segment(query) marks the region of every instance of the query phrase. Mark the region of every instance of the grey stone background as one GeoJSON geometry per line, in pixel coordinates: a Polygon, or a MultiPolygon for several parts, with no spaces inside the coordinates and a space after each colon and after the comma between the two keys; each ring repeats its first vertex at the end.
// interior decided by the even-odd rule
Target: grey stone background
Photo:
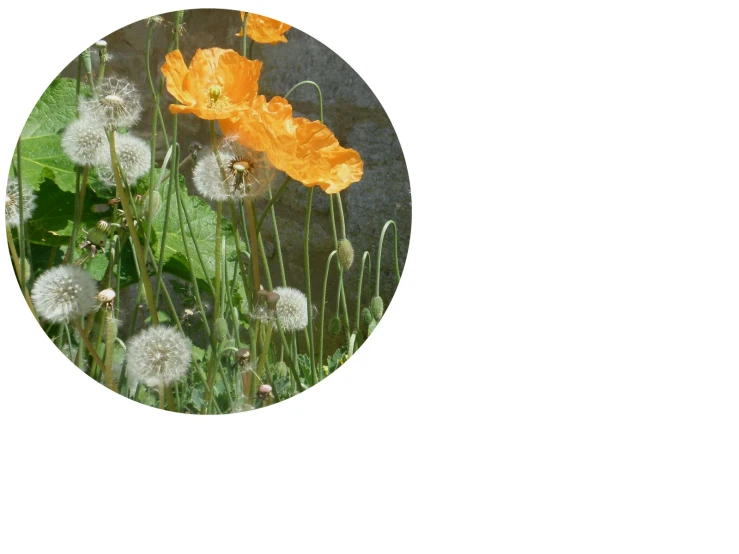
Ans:
{"type": "MultiPolygon", "coordinates": [[[[275,45],[253,44],[253,58],[264,62],[259,85],[260,94],[284,96],[294,84],[304,80],[313,80],[321,87],[324,105],[324,122],[334,133],[342,146],[357,149],[364,163],[364,177],[341,193],[344,204],[348,237],[355,248],[355,264],[345,277],[351,318],[355,312],[360,260],[364,250],[372,255],[372,274],[365,273],[365,292],[374,288],[374,277],[379,235],[387,219],[396,221],[399,233],[399,252],[401,271],[406,257],[411,227],[411,198],[408,174],[400,144],[389,119],[379,101],[359,75],[334,52],[296,27],[287,31],[288,42],[275,45]]],[[[133,132],[147,139],[154,106],[146,80],[145,63],[146,19],[118,30],[105,38],[111,58],[106,69],[106,75],[124,77],[132,81],[142,92],[145,110],[141,122],[133,132]]],[[[303,231],[308,189],[293,180],[276,206],[280,237],[289,285],[304,289],[303,231]]],[[[180,38],[180,49],[188,65],[197,48],[223,47],[241,51],[241,39],[235,36],[241,25],[237,11],[204,9],[184,12],[185,31],[180,38]]],[[[310,242],[311,246],[311,276],[314,304],[319,307],[326,260],[333,247],[327,195],[317,188],[314,197],[310,242]]],[[[178,131],[183,151],[194,141],[209,145],[209,124],[193,115],[179,116],[178,131]]],[[[296,115],[318,120],[319,108],[315,87],[302,86],[291,94],[289,100],[296,115]]],[[[392,231],[386,234],[381,273],[381,295],[387,305],[397,287],[392,251],[392,231]]],[[[158,78],[172,33],[171,25],[166,24],[156,26],[152,41],[152,68],[158,78]]],[[[279,273],[272,226],[264,223],[263,235],[273,277],[277,281],[279,273]]],[[[326,320],[334,313],[337,280],[335,273],[330,278],[326,320]]],[[[162,111],[170,129],[168,104],[175,101],[165,90],[162,100],[162,111]]],[[[76,77],[76,59],[62,72],[63,76],[76,77]]],[[[189,191],[194,194],[190,171],[185,170],[189,191]]],[[[160,162],[165,156],[163,143],[157,157],[160,162]]],[[[165,21],[173,21],[172,14],[163,14],[165,21]]],[[[364,292],[363,305],[369,301],[369,294],[364,292]]],[[[274,181],[282,183],[281,173],[274,181]]]]}

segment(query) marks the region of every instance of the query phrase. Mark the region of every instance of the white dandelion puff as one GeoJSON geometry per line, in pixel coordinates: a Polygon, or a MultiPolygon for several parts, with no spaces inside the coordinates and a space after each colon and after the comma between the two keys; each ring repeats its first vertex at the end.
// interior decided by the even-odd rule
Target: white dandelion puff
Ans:
{"type": "MultiPolygon", "coordinates": [[[[143,176],[150,170],[151,158],[151,152],[149,144],[141,138],[128,134],[121,134],[115,133],[116,153],[123,178],[129,186],[134,186],[139,178],[143,176]]],[[[110,152],[108,147],[97,169],[99,179],[108,186],[115,187],[115,183],[110,152]]]]}
{"type": "Polygon", "coordinates": [[[67,156],[77,165],[82,166],[96,165],[105,162],[106,152],[109,159],[109,147],[103,126],[89,118],[83,118],[74,121],[68,125],[62,136],[62,148],[67,156]]]}
{"type": "Polygon", "coordinates": [[[107,78],[99,86],[97,90],[98,97],[93,99],[85,99],[80,104],[80,112],[83,116],[99,122],[103,127],[121,127],[130,128],[138,122],[142,111],[139,94],[133,85],[125,80],[117,78],[107,78]]]}
{"type": "MultiPolygon", "coordinates": [[[[9,179],[6,191],[5,212],[6,224],[13,228],[19,227],[21,223],[20,214],[20,198],[19,187],[17,179],[9,179]]],[[[23,221],[27,220],[32,217],[36,204],[36,197],[30,185],[23,186],[23,221]]]]}
{"type": "Polygon", "coordinates": [[[128,341],[126,351],[126,370],[131,379],[141,382],[151,387],[166,386],[181,379],[186,375],[190,365],[192,344],[190,340],[173,327],[163,326],[154,326],[140,332],[128,341]]]}
{"type": "Polygon", "coordinates": [[[31,295],[33,303],[39,315],[46,320],[56,323],[67,322],[92,312],[97,306],[97,283],[88,272],[77,266],[61,265],[50,269],[43,273],[34,283],[31,295]]]}
{"type": "Polygon", "coordinates": [[[284,331],[299,331],[305,328],[308,324],[308,318],[307,299],[304,293],[297,289],[289,287],[278,287],[273,290],[280,296],[276,306],[276,312],[278,320],[284,331]]]}
{"type": "Polygon", "coordinates": [[[197,191],[206,199],[216,201],[224,201],[248,197],[255,198],[264,195],[269,188],[268,165],[264,155],[250,150],[237,143],[228,142],[218,150],[226,177],[224,180],[215,153],[211,149],[199,155],[193,173],[193,182],[197,191]]]}

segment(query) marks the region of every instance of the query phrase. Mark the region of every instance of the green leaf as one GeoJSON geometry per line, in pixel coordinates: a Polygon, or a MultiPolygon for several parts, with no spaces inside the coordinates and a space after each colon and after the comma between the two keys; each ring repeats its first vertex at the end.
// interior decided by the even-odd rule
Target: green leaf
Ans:
{"type": "MultiPolygon", "coordinates": [[[[75,192],[75,165],[64,153],[61,147],[61,131],[77,117],[76,79],[60,78],[53,81],[43,94],[32,111],[21,134],[21,167],[24,182],[33,185],[35,189],[46,179],[55,181],[61,190],[75,192]]],[[[84,86],[84,93],[88,88],[84,86]]]]}
{"type": "MultiPolygon", "coordinates": [[[[206,279],[211,282],[215,273],[215,254],[216,212],[201,198],[188,195],[182,178],[179,183],[183,204],[183,208],[187,213],[193,228],[190,233],[186,221],[183,221],[185,232],[184,238],[180,232],[176,199],[173,195],[164,255],[165,263],[174,258],[187,272],[192,271],[198,279],[206,279]],[[200,264],[195,247],[195,241],[198,244],[205,268],[200,264]],[[192,260],[192,266],[188,262],[185,252],[185,243],[192,260]]],[[[224,216],[222,224],[222,234],[225,238],[226,246],[226,259],[235,259],[235,249],[232,224],[224,216]]],[[[164,233],[164,219],[165,211],[163,207],[152,223],[160,241],[164,233]]],[[[167,181],[161,185],[160,189],[162,200],[166,203],[170,185],[167,181]]],[[[234,264],[227,264],[231,272],[234,264]]],[[[186,279],[190,275],[180,275],[186,279]]],[[[224,212],[228,211],[224,205],[224,212]]],[[[157,256],[159,251],[157,247],[157,256]]]]}
{"type": "MultiPolygon", "coordinates": [[[[46,179],[38,186],[37,204],[32,217],[28,222],[29,236],[32,243],[56,246],[68,244],[72,229],[75,209],[75,194],[61,190],[54,181],[46,179]]],[[[98,201],[97,197],[89,190],[86,196],[81,221],[81,226],[89,229],[95,226],[101,215],[91,212],[91,206],[98,201]]],[[[81,238],[85,236],[81,231],[77,236],[81,238]]]]}

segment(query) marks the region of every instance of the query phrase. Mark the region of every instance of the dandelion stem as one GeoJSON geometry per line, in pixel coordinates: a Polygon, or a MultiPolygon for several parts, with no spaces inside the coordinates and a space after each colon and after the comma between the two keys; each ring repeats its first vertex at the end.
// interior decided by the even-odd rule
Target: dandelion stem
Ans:
{"type": "Polygon", "coordinates": [[[110,129],[107,134],[110,146],[113,173],[116,184],[116,195],[120,198],[124,213],[126,218],[126,222],[139,266],[139,279],[144,288],[151,316],[151,320],[153,325],[159,324],[156,304],[149,276],[146,267],[145,257],[142,246],[135,227],[135,222],[127,194],[122,183],[116,151],[115,144],[115,129],[110,129]]]}
{"type": "Polygon", "coordinates": [[[18,194],[19,222],[18,228],[19,246],[20,255],[19,260],[20,272],[19,270],[20,282],[20,287],[25,297],[27,293],[26,273],[25,275],[26,266],[24,262],[25,258],[25,244],[24,240],[25,230],[24,203],[22,172],[22,148],[20,137],[17,142],[16,155],[17,169],[16,167],[18,186],[18,194]]]}
{"type": "MultiPolygon", "coordinates": [[[[19,280],[21,279],[21,264],[15,245],[10,226],[6,224],[6,232],[8,244],[16,274],[19,280]]],[[[27,287],[21,287],[23,295],[35,319],[39,319],[31,300],[27,287]]]]}
{"type": "MultiPolygon", "coordinates": [[[[90,340],[88,335],[80,323],[80,319],[75,319],[74,322],[77,330],[84,344],[92,356],[96,364],[101,368],[105,368],[105,364],[100,357],[98,353],[90,340]]],[[[115,384],[116,383],[112,383],[111,389],[118,393],[118,390],[115,384]]]]}
{"type": "Polygon", "coordinates": [[[79,179],[79,172],[76,184],[76,200],[74,221],[70,238],[70,242],[65,256],[64,263],[71,263],[74,255],[73,253],[76,245],[78,230],[80,226],[84,203],[89,173],[89,166],[83,166],[81,181],[79,179]]]}
{"type": "Polygon", "coordinates": [[[105,357],[103,370],[105,378],[105,386],[111,389],[113,388],[113,379],[112,370],[114,354],[114,348],[117,331],[117,323],[110,313],[105,317],[105,357]]]}

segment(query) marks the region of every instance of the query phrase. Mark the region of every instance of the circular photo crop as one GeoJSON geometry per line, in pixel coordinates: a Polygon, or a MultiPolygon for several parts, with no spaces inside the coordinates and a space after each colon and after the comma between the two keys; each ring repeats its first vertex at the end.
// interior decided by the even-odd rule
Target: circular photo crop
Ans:
{"type": "Polygon", "coordinates": [[[399,141],[382,106],[358,74],[328,47],[290,25],[258,14],[221,10],[191,10],[158,15],[129,25],[88,47],[51,82],[31,112],[19,138],[8,175],[5,210],[7,242],[21,292],[46,336],[58,347],[65,369],[84,372],[103,386],[138,403],[182,413],[221,414],[241,412],[282,402],[308,389],[345,366],[383,320],[401,276],[410,237],[411,203],[408,175],[399,141]]]}

